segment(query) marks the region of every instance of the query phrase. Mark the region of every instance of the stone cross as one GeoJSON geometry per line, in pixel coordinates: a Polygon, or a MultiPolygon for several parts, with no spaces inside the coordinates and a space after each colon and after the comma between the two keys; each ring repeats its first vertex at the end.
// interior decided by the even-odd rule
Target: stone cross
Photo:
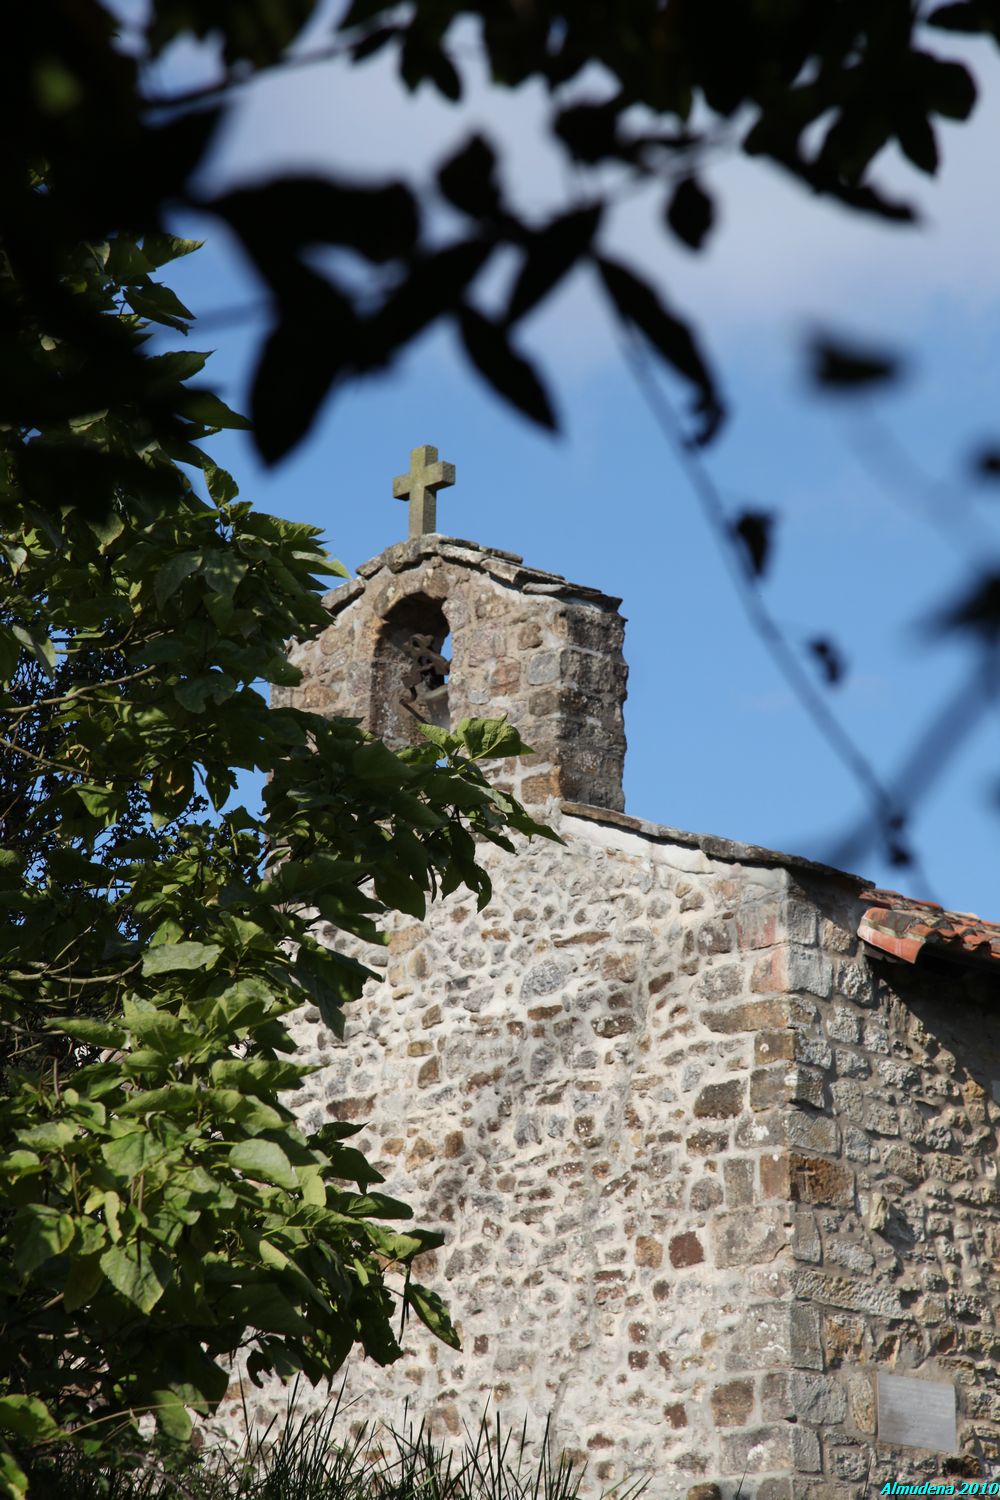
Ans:
{"type": "Polygon", "coordinates": [[[455,482],[455,467],[451,463],[438,461],[438,449],[431,445],[422,445],[411,450],[409,473],[393,478],[393,497],[409,501],[409,538],[436,531],[436,493],[441,488],[452,486],[455,482]]]}

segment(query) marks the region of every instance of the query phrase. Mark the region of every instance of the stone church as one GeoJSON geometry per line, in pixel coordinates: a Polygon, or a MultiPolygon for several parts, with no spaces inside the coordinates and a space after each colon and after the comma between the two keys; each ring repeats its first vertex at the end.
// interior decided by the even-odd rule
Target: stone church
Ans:
{"type": "Polygon", "coordinates": [[[448,1238],[420,1272],[448,1301],[464,1338],[457,1353],[410,1325],[405,1360],[387,1370],[355,1362],[347,1386],[363,1414],[400,1422],[405,1401],[445,1436],[477,1424],[484,1407],[539,1433],[550,1416],[553,1446],[586,1460],[588,1493],[646,1476],[650,1500],[841,1500],[884,1493],[961,1493],[962,1480],[1000,1481],[1000,1184],[996,1168],[1000,1086],[1000,926],[917,902],[800,857],[653,824],[623,811],[624,623],[617,599],[530,566],[518,556],[437,532],[435,491],[454,477],[432,449],[419,449],[395,493],[410,500],[411,532],[326,597],[331,623],[314,643],[292,648],[303,682],[274,700],[358,718],[393,745],[415,738],[416,720],[508,715],[535,753],[495,766],[495,777],[562,835],[563,845],[537,839],[514,856],[484,848],[495,896],[482,913],[461,893],[433,906],[425,922],[396,918],[389,948],[365,959],[385,974],[353,1011],[342,1045],[308,1012],[299,1034],[306,1057],[327,1065],[309,1080],[304,1121],[365,1121],[361,1143],[393,1192],[448,1238]]]}

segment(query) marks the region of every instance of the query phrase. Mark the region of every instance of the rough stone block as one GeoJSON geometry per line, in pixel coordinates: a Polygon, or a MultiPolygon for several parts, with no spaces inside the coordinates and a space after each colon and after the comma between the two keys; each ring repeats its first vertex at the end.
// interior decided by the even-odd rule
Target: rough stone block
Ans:
{"type": "Polygon", "coordinates": [[[876,1427],[876,1401],[872,1381],[868,1375],[852,1375],[847,1381],[847,1390],[850,1418],[856,1428],[867,1434],[875,1433],[876,1427]]]}
{"type": "Polygon", "coordinates": [[[854,1173],[843,1163],[793,1152],[788,1155],[790,1194],[793,1201],[819,1205],[854,1207],[854,1173]]]}
{"type": "Polygon", "coordinates": [[[694,1104],[693,1113],[696,1118],[731,1118],[739,1115],[743,1107],[745,1085],[741,1079],[735,1078],[706,1085],[699,1093],[694,1104]]]}
{"type": "Polygon", "coordinates": [[[744,951],[771,947],[782,940],[784,936],[782,917],[782,905],[778,902],[769,901],[744,906],[737,916],[737,931],[740,950],[744,951]]]}
{"type": "Polygon", "coordinates": [[[823,1466],[819,1439],[816,1433],[808,1428],[796,1425],[791,1428],[791,1457],[796,1469],[801,1473],[820,1473],[823,1466]]]}
{"type": "Polygon", "coordinates": [[[657,1269],[663,1264],[663,1244],[659,1239],[645,1235],[641,1235],[636,1238],[634,1250],[635,1265],[657,1269]]]}
{"type": "Polygon", "coordinates": [[[792,1359],[792,1305],[772,1302],[749,1306],[731,1340],[726,1360],[726,1368],[731,1371],[769,1370],[776,1366],[787,1365],[792,1359]]]}
{"type": "Polygon", "coordinates": [[[716,1265],[726,1267],[758,1264],[772,1260],[784,1250],[788,1242],[783,1213],[779,1210],[757,1208],[740,1212],[717,1215],[713,1228],[716,1265]]]}
{"type": "Polygon", "coordinates": [[[778,1065],[754,1070],[750,1079],[750,1107],[757,1112],[788,1102],[792,1073],[786,1063],[779,1063],[778,1065]]]}
{"type": "Polygon", "coordinates": [[[759,1033],[755,1039],[755,1060],[758,1064],[765,1065],[795,1060],[795,1050],[796,1034],[789,1030],[767,1030],[759,1033]]]}
{"type": "Polygon", "coordinates": [[[789,1161],[788,1153],[784,1151],[762,1153],[759,1161],[760,1189],[762,1199],[775,1199],[790,1200],[791,1196],[789,1161]]]}
{"type": "Polygon", "coordinates": [[[720,1444],[724,1469],[736,1474],[760,1472],[784,1468],[791,1458],[791,1427],[769,1426],[725,1435],[720,1444]]]}
{"type": "Polygon", "coordinates": [[[723,1164],[723,1177],[725,1185],[725,1196],[727,1205],[731,1210],[747,1206],[754,1200],[754,1161],[749,1158],[734,1158],[730,1157],[723,1164]]]}
{"type": "Polygon", "coordinates": [[[872,1282],[827,1274],[814,1270],[796,1269],[794,1281],[796,1293],[802,1299],[820,1306],[830,1306],[887,1318],[901,1318],[904,1314],[898,1288],[887,1282],[872,1282]]]}
{"type": "Polygon", "coordinates": [[[848,1410],[847,1396],[842,1386],[830,1376],[795,1371],[790,1377],[789,1392],[794,1415],[804,1421],[817,1424],[834,1425],[844,1421],[848,1410]]]}
{"type": "Polygon", "coordinates": [[[744,1032],[752,1032],[786,1027],[790,1019],[790,1012],[786,1001],[780,999],[760,1000],[702,1012],[701,1018],[710,1031],[730,1034],[744,1032]]]}
{"type": "Polygon", "coordinates": [[[669,1243],[669,1256],[671,1264],[676,1268],[686,1268],[702,1262],[704,1258],[704,1249],[696,1234],[692,1232],[685,1232],[672,1238],[669,1243]]]}
{"type": "Polygon", "coordinates": [[[726,963],[713,966],[700,975],[696,985],[696,993],[701,999],[714,1003],[740,995],[743,985],[743,969],[739,963],[726,963]]]}
{"type": "Polygon", "coordinates": [[[824,1365],[821,1335],[820,1314],[818,1308],[794,1302],[790,1307],[789,1324],[789,1341],[790,1349],[789,1362],[797,1368],[822,1370],[824,1365]]]}
{"type": "Polygon", "coordinates": [[[714,1424],[718,1427],[729,1427],[745,1425],[753,1409],[754,1401],[754,1391],[753,1382],[749,1379],[741,1379],[728,1382],[714,1388],[711,1394],[710,1403],[714,1424]]]}
{"type": "Polygon", "coordinates": [[[786,1140],[789,1145],[810,1154],[817,1153],[832,1155],[838,1152],[840,1141],[840,1133],[836,1121],[825,1115],[815,1115],[800,1109],[792,1109],[785,1119],[786,1140]]]}

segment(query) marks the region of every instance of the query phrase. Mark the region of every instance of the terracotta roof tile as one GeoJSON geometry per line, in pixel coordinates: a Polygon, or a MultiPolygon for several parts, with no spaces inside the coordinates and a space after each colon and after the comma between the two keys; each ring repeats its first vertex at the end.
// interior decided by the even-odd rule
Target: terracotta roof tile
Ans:
{"type": "Polygon", "coordinates": [[[1000,962],[1000,923],[986,921],[973,914],[947,911],[935,903],[913,900],[893,891],[870,889],[861,892],[859,899],[870,903],[859,924],[859,935],[864,941],[890,955],[914,964],[924,947],[956,957],[1000,962]]]}

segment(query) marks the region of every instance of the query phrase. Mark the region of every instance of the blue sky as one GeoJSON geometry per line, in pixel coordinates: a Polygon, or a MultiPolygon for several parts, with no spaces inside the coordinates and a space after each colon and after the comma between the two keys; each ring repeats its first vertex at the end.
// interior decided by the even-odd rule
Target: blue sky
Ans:
{"type": "MultiPolygon", "coordinates": [[[[926,619],[952,602],[968,571],[1000,560],[1000,491],[968,484],[964,465],[977,440],[1000,437],[996,351],[1000,345],[1000,202],[994,190],[1000,83],[995,52],[966,49],[982,93],[973,124],[942,131],[943,170],[932,182],[885,153],[878,176],[922,205],[926,222],[917,230],[876,227],[795,191],[765,167],[722,151],[705,176],[720,203],[720,225],[707,254],[693,256],[658,232],[659,196],[627,198],[604,239],[607,249],[651,273],[671,301],[694,317],[729,398],[732,418],[704,460],[727,506],[773,510],[780,516],[766,602],[794,643],[830,635],[848,659],[848,676],[827,701],[887,783],[924,725],[951,696],[972,664],[963,646],[928,632],[926,619]],[[868,406],[814,397],[805,385],[805,340],[816,327],[909,353],[911,378],[868,406]]],[[[258,508],[322,526],[332,549],[351,569],[405,534],[405,507],[391,499],[391,481],[417,443],[434,443],[457,467],[459,483],[438,502],[441,530],[521,553],[531,563],[623,597],[628,664],[626,810],[655,821],[828,860],[865,815],[864,797],[811,724],[751,628],[687,479],[641,401],[596,288],[583,273],[523,329],[522,345],[545,372],[562,416],[562,434],[553,440],[501,406],[468,368],[449,330],[432,331],[383,377],[356,386],[324,408],[310,437],[277,469],[263,469],[244,435],[224,435],[209,445],[258,508]]],[[[559,160],[542,142],[543,96],[529,87],[498,97],[478,79],[472,48],[459,46],[468,100],[457,110],[426,94],[403,95],[388,63],[316,65],[253,86],[217,150],[205,185],[251,181],[285,169],[356,175],[392,170],[418,185],[474,124],[504,144],[509,196],[540,219],[568,200],[559,160]]],[[[991,703],[932,784],[909,829],[920,868],[893,870],[875,843],[857,845],[850,865],[875,880],[1000,920],[995,851],[1000,833],[1000,719],[991,703]]],[[[234,247],[214,222],[176,217],[176,230],[208,238],[203,251],[170,269],[170,285],[211,327],[191,342],[217,350],[208,372],[231,404],[245,407],[254,350],[268,323],[258,288],[234,247]]],[[[214,76],[213,50],[182,48],[158,69],[159,88],[214,76]]],[[[954,55],[956,40],[942,35],[936,50],[954,55]]]]}

